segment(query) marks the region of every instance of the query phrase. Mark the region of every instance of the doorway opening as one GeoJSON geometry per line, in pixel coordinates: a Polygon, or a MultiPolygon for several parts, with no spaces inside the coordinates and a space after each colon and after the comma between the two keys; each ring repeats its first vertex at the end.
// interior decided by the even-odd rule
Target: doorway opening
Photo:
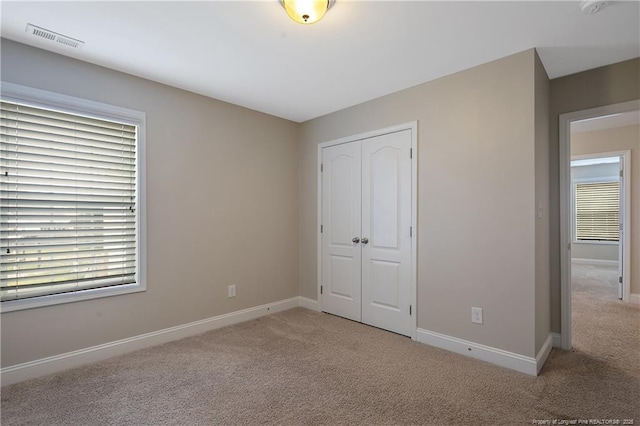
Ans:
{"type": "Polygon", "coordinates": [[[572,123],[571,144],[571,269],[572,298],[581,294],[610,300],[623,299],[625,294],[623,262],[625,249],[624,245],[623,230],[626,229],[624,212],[626,203],[625,190],[629,185],[625,185],[625,176],[624,169],[625,159],[630,157],[630,151],[589,154],[576,154],[590,149],[589,142],[593,139],[604,144],[608,143],[608,128],[599,128],[596,133],[577,131],[582,121],[572,123]]]}
{"type": "Polygon", "coordinates": [[[631,150],[639,151],[637,132],[640,121],[640,100],[560,115],[560,153],[561,273],[561,348],[568,350],[578,341],[572,338],[574,331],[588,330],[593,318],[597,317],[597,304],[629,302],[631,295],[631,203],[631,150]]]}

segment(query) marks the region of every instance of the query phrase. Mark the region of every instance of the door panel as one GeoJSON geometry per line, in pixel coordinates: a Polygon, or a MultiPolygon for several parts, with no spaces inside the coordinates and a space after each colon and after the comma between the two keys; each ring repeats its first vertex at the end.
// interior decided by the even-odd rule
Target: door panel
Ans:
{"type": "Polygon", "coordinates": [[[330,254],[329,257],[330,278],[329,283],[330,284],[327,288],[331,296],[340,297],[344,298],[348,300],[352,300],[356,298],[356,293],[358,293],[360,289],[353,281],[354,258],[350,256],[339,256],[330,254]]]}
{"type": "Polygon", "coordinates": [[[361,237],[361,143],[359,141],[325,148],[322,151],[323,162],[322,185],[323,230],[322,239],[322,307],[323,311],[358,321],[361,321],[361,261],[360,244],[352,241],[354,237],[361,237]]]}
{"type": "Polygon", "coordinates": [[[378,248],[398,249],[398,228],[400,224],[398,220],[398,212],[400,192],[399,183],[400,178],[399,170],[401,150],[387,145],[369,154],[370,164],[370,181],[371,185],[369,189],[372,220],[370,234],[371,247],[378,248]]]}
{"type": "Polygon", "coordinates": [[[377,307],[400,311],[400,297],[401,285],[399,277],[400,267],[400,263],[396,262],[374,261],[370,262],[372,282],[372,292],[371,303],[377,307]]]}
{"type": "Polygon", "coordinates": [[[362,238],[368,238],[368,243],[362,245],[362,322],[405,335],[411,335],[412,323],[409,308],[411,301],[411,167],[410,151],[411,145],[411,131],[407,130],[367,139],[362,144],[362,238]]]}

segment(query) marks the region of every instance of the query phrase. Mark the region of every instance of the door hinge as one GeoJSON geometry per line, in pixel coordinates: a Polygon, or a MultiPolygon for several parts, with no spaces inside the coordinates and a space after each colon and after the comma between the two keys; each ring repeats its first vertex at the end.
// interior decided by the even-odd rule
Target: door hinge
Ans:
{"type": "Polygon", "coordinates": [[[568,243],[567,246],[567,250],[571,250],[571,243],[568,243]]]}
{"type": "Polygon", "coordinates": [[[623,177],[623,170],[620,170],[619,175],[621,177],[623,177]]]}
{"type": "Polygon", "coordinates": [[[320,291],[321,296],[323,293],[323,287],[321,284],[320,291]]]}
{"type": "Polygon", "coordinates": [[[321,163],[320,170],[322,173],[323,171],[323,163],[321,163]]]}
{"type": "Polygon", "coordinates": [[[323,225],[321,225],[320,228],[320,232],[323,233],[323,225]]]}
{"type": "Polygon", "coordinates": [[[621,276],[619,276],[619,283],[622,284],[623,282],[623,277],[621,276]]]}
{"type": "Polygon", "coordinates": [[[411,317],[412,314],[412,305],[410,305],[409,313],[411,317]]]}
{"type": "Polygon", "coordinates": [[[412,227],[410,227],[410,237],[412,237],[412,227]]]}
{"type": "Polygon", "coordinates": [[[412,158],[412,148],[410,148],[410,158],[412,158]]]}

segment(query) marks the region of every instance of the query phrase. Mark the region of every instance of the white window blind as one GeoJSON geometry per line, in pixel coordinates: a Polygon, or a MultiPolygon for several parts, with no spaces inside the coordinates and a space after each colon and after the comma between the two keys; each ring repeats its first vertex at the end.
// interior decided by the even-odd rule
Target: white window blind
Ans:
{"type": "Polygon", "coordinates": [[[0,253],[1,301],[5,301],[135,283],[137,259],[136,170],[136,144],[137,126],[10,102],[1,101],[0,152],[1,156],[0,253]]]}
{"type": "Polygon", "coordinates": [[[579,241],[619,241],[619,182],[600,182],[598,183],[577,183],[575,190],[576,228],[576,236],[579,241]]]}

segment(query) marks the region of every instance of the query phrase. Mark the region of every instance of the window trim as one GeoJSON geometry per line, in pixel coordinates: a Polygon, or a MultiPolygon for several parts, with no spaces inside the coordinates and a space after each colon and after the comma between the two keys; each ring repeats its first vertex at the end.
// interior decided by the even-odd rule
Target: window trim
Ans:
{"type": "Polygon", "coordinates": [[[0,93],[1,98],[8,101],[27,103],[36,107],[56,109],[85,116],[91,116],[104,119],[122,121],[136,125],[138,129],[137,154],[136,160],[137,180],[136,191],[138,197],[136,211],[137,228],[136,232],[137,246],[136,283],[64,293],[42,296],[25,299],[11,300],[0,303],[0,313],[100,298],[146,291],[146,270],[147,266],[146,247],[146,142],[145,134],[146,114],[139,111],[37,89],[1,81],[0,93]]]}
{"type": "Polygon", "coordinates": [[[577,184],[586,183],[601,183],[620,182],[619,176],[608,176],[589,178],[582,178],[572,179],[571,186],[571,222],[572,244],[576,244],[580,245],[584,244],[591,245],[618,245],[620,241],[592,240],[578,240],[577,237],[576,208],[576,188],[577,184]]]}

